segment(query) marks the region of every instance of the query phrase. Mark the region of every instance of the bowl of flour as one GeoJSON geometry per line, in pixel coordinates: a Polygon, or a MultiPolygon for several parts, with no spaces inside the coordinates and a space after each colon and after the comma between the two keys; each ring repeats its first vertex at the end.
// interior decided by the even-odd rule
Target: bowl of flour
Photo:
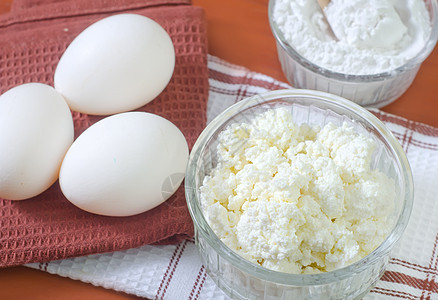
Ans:
{"type": "Polygon", "coordinates": [[[285,76],[294,87],[318,90],[341,96],[366,107],[382,107],[394,101],[404,93],[412,83],[422,63],[428,56],[436,45],[438,37],[438,5],[436,0],[332,0],[324,12],[333,30],[335,38],[330,32],[317,1],[285,0],[270,0],[268,12],[271,29],[276,40],[278,56],[285,76]]]}
{"type": "Polygon", "coordinates": [[[369,111],[347,99],[321,91],[297,89],[275,91],[251,97],[235,104],[211,121],[199,137],[192,150],[185,177],[185,187],[187,203],[195,228],[195,238],[203,264],[211,277],[232,299],[360,299],[371,289],[383,273],[388,262],[390,252],[406,228],[413,203],[413,189],[412,174],[404,151],[389,130],[369,111]]]}

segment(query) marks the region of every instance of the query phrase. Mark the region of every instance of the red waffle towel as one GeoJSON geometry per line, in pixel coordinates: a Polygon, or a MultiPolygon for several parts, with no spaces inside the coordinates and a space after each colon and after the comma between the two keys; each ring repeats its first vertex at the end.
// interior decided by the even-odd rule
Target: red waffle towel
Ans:
{"type": "MultiPolygon", "coordinates": [[[[71,1],[37,0],[14,0],[11,13],[0,16],[0,93],[20,84],[30,82],[42,82],[53,86],[53,75],[58,61],[69,43],[86,27],[107,16],[119,13],[136,13],[150,17],[163,26],[171,36],[176,51],[176,67],[170,83],[159,97],[139,110],[157,114],[173,122],[184,133],[190,149],[206,123],[206,104],[208,96],[208,83],[206,29],[202,8],[191,7],[189,0],[157,0],[143,1],[121,0],[100,0],[96,1],[80,0],[71,1]]],[[[0,199],[0,267],[16,265],[32,262],[38,262],[131,248],[153,243],[158,244],[175,243],[193,235],[193,225],[186,206],[182,185],[169,200],[152,210],[132,217],[108,217],[91,214],[78,209],[63,197],[57,181],[50,189],[35,198],[23,201],[12,201],[0,199]]],[[[90,116],[74,112],[75,137],[102,117],[90,116]]]]}

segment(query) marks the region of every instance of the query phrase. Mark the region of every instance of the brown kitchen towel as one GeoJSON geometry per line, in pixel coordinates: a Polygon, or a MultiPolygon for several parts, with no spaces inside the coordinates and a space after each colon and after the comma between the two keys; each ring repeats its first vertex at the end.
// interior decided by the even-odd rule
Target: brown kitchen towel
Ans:
{"type": "MultiPolygon", "coordinates": [[[[206,122],[206,104],[208,95],[207,42],[204,14],[201,8],[191,6],[189,0],[156,0],[144,1],[122,0],[99,0],[95,1],[81,0],[70,1],[38,0],[14,0],[11,12],[0,16],[0,94],[19,84],[30,82],[42,82],[53,86],[53,75],[59,58],[72,40],[89,25],[105,17],[120,13],[135,13],[150,17],[163,26],[171,36],[176,51],[176,64],[173,76],[168,86],[156,99],[138,110],[157,114],[173,122],[184,134],[191,148],[206,122]]],[[[183,186],[166,202],[150,211],[132,217],[108,217],[95,215],[78,209],[63,197],[57,181],[49,190],[34,198],[22,201],[12,201],[0,199],[0,267],[45,261],[132,248],[147,244],[158,244],[175,243],[193,235],[193,225],[186,206],[183,186]]],[[[89,126],[102,118],[73,112],[75,131],[75,138],[89,126]]]]}

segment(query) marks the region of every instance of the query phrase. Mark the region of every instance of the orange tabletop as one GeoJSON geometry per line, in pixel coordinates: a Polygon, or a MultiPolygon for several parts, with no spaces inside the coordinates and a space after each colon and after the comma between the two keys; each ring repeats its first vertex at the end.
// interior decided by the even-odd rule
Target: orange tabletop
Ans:
{"type": "MultiPolygon", "coordinates": [[[[235,64],[244,66],[254,71],[260,72],[286,82],[277,58],[275,42],[270,30],[267,14],[268,0],[193,0],[193,5],[204,7],[208,23],[208,33],[209,53],[235,64]]],[[[88,284],[20,266],[16,267],[0,269],[0,299],[126,299],[136,299],[136,297],[94,286],[88,284]]],[[[390,105],[382,108],[382,110],[391,113],[416,121],[438,127],[438,49],[437,47],[423,64],[413,84],[404,95],[390,105]]],[[[0,0],[0,13],[7,12],[10,8],[12,0],[0,0]]]]}

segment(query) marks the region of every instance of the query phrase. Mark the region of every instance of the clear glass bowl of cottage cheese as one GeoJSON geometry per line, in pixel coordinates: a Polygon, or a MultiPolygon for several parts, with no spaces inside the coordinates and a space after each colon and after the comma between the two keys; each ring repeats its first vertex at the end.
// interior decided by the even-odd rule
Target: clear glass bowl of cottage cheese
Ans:
{"type": "Polygon", "coordinates": [[[404,93],[412,83],[421,65],[435,47],[438,37],[438,13],[436,0],[369,1],[365,0],[332,0],[325,12],[336,34],[337,41],[331,34],[316,1],[282,0],[270,0],[268,12],[271,29],[276,41],[278,56],[285,76],[294,87],[324,91],[344,97],[366,107],[382,107],[394,101],[404,93]]]}
{"type": "MultiPolygon", "coordinates": [[[[382,275],[388,262],[390,252],[406,228],[413,204],[413,182],[409,164],[401,146],[388,129],[371,113],[357,104],[338,96],[319,91],[295,89],[274,91],[251,97],[235,104],[215,118],[200,135],[192,150],[185,178],[186,198],[195,229],[195,238],[202,261],[209,275],[222,290],[233,299],[353,299],[362,297],[371,289],[382,275]],[[280,173],[285,169],[305,165],[306,159],[298,161],[292,156],[310,152],[315,157],[330,155],[315,143],[306,140],[302,143],[288,140],[281,132],[285,130],[294,135],[316,140],[313,129],[329,144],[334,144],[334,140],[341,141],[347,146],[336,146],[339,156],[330,154],[334,160],[351,166],[350,170],[340,175],[348,183],[340,182],[341,191],[335,189],[339,184],[329,176],[305,183],[305,177],[289,177],[289,182],[301,182],[301,186],[288,187],[280,173]],[[243,212],[254,211],[251,207],[255,200],[244,204],[236,198],[244,186],[251,186],[253,194],[262,199],[270,187],[261,185],[256,193],[256,184],[247,176],[240,187],[231,191],[229,187],[238,176],[221,175],[220,166],[225,165],[234,173],[257,164],[262,167],[256,173],[262,178],[275,177],[274,185],[284,190],[271,192],[270,201],[278,205],[271,209],[266,204],[268,214],[238,215],[243,212]],[[369,182],[349,191],[364,190],[367,199],[382,199],[362,206],[350,195],[350,200],[338,202],[344,186],[354,186],[354,182],[369,182]],[[306,194],[305,189],[329,200],[316,209],[327,223],[319,223],[313,219],[315,203],[306,194]],[[275,147],[284,149],[284,154],[292,157],[278,163],[267,156],[255,153],[253,149],[265,149],[264,153],[272,154],[275,147]],[[252,122],[260,127],[251,135],[256,137],[252,146],[248,146],[248,130],[241,129],[252,122]],[[207,195],[228,194],[226,205],[217,201],[211,206],[207,195]],[[384,181],[375,181],[380,189],[372,190],[367,171],[378,175],[384,181]],[[243,153],[251,160],[247,166],[239,165],[239,160],[234,159],[243,153]],[[359,207],[352,223],[351,214],[342,213],[353,205],[359,207]],[[374,221],[352,233],[351,228],[366,220],[374,221]],[[238,239],[241,244],[236,248],[230,231],[240,232],[238,239]],[[371,205],[376,215],[385,210],[385,216],[367,216],[371,205]],[[383,232],[379,242],[367,250],[367,245],[372,245],[376,236],[383,232]],[[266,134],[275,136],[267,143],[260,143],[266,134]],[[324,253],[324,244],[330,244],[330,253],[324,253]],[[291,210],[289,203],[302,203],[291,210]],[[364,158],[368,167],[363,168],[360,157],[364,158]],[[291,228],[290,223],[300,222],[295,229],[291,228]],[[228,215],[224,215],[224,205],[229,207],[228,215]],[[333,228],[335,233],[323,231],[328,227],[333,228]],[[359,254],[365,249],[370,252],[363,256],[359,254]],[[335,241],[326,240],[326,236],[332,236],[335,241]],[[350,221],[348,230],[342,226],[350,221]],[[256,119],[266,115],[271,119],[256,119]],[[364,150],[367,145],[374,145],[368,150],[364,150]],[[274,260],[269,259],[269,255],[276,255],[274,260]],[[232,228],[240,218],[240,224],[232,228]],[[346,208],[338,210],[340,204],[346,208]],[[224,132],[233,133],[227,137],[224,132]],[[272,175],[265,176],[265,171],[272,175]]],[[[330,174],[331,162],[323,159],[314,164],[316,168],[313,174],[330,174]]],[[[306,173],[303,166],[296,174],[306,173]]]]}

